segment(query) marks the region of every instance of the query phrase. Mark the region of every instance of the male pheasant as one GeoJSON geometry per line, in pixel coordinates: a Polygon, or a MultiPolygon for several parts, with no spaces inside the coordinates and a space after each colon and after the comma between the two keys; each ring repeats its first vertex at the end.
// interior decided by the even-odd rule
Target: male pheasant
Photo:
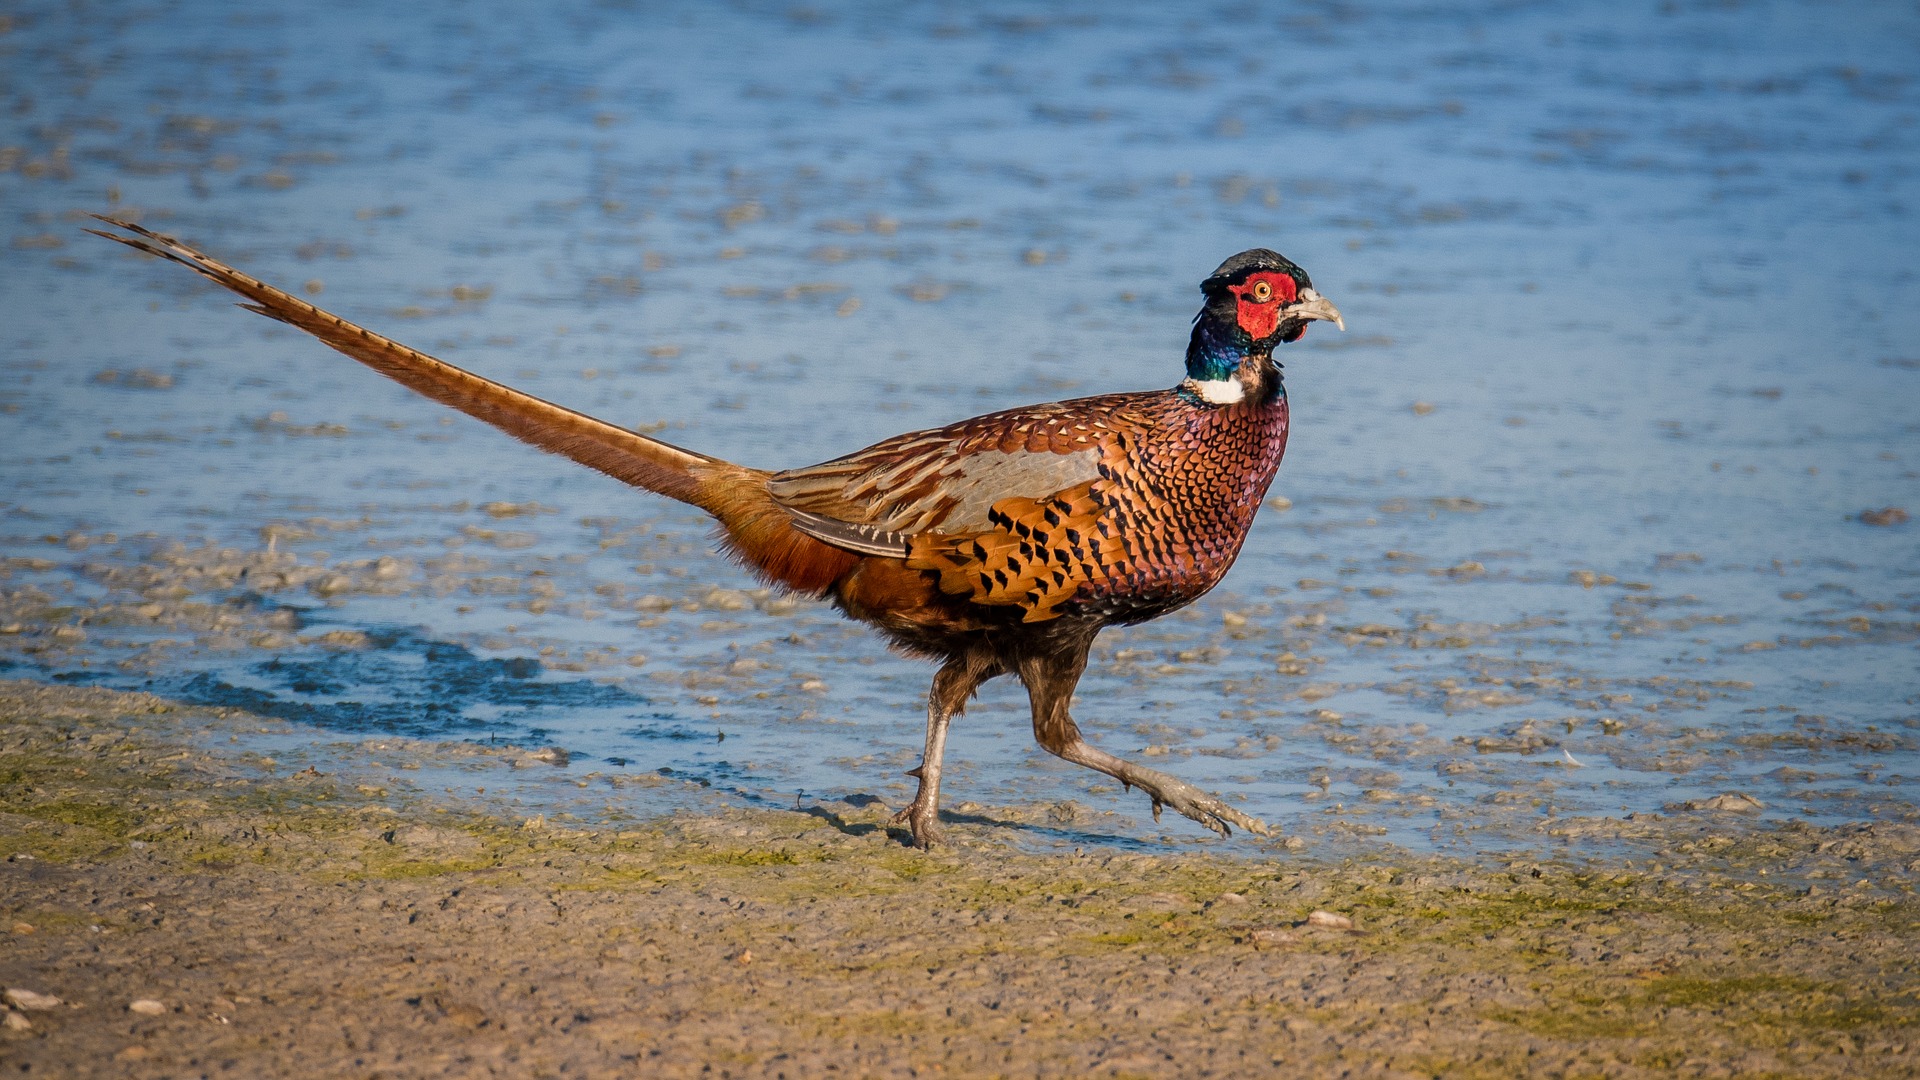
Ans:
{"type": "Polygon", "coordinates": [[[1233,824],[1264,835],[1268,825],[1175,778],[1104,752],[1086,743],[1067,708],[1096,635],[1106,626],[1138,623],[1178,609],[1212,589],[1236,558],[1284,451],[1290,415],[1274,346],[1299,339],[1310,320],[1344,321],[1299,267],[1270,249],[1235,254],[1204,281],[1182,383],[1168,390],[1111,394],[1010,410],[898,436],[840,459],[778,473],[749,468],[677,447],[532,397],[386,339],[241,273],[173,239],[120,220],[99,219],[132,235],[98,234],[193,269],[250,301],[244,307],[293,326],[419,393],[494,425],[516,438],[712,514],[728,553],[766,581],[807,596],[823,596],[909,654],[937,660],[916,797],[899,815],[919,848],[937,843],[942,754],[949,724],[984,681],[1011,672],[1028,688],[1036,740],[1050,752],[1148,793],[1156,816],[1165,804],[1224,836],[1233,824]]]}

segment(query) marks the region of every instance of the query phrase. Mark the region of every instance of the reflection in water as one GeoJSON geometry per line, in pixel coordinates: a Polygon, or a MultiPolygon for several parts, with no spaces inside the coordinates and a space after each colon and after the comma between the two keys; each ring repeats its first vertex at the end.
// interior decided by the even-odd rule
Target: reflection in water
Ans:
{"type": "MultiPolygon", "coordinates": [[[[1432,845],[1537,842],[1581,817],[1652,812],[1824,820],[1912,818],[1918,714],[1912,524],[1882,510],[1916,508],[1916,389],[1914,50],[1920,19],[1904,8],[1527,6],[1456,4],[1234,12],[1060,4],[1003,15],[946,8],[656,11],[578,4],[531,23],[512,6],[261,11],[211,3],[93,14],[27,2],[0,33],[0,188],[11,268],[0,280],[0,671],[158,689],[337,730],[551,741],[612,770],[685,775],[786,806],[795,791],[907,798],[927,674],[816,606],[771,596],[709,553],[702,519],[449,416],[285,330],[228,312],[207,286],[85,238],[77,216],[111,207],[483,374],[694,448],[763,467],[819,461],[905,430],[1030,401],[1175,382],[1198,277],[1230,252],[1266,244],[1308,264],[1353,328],[1286,351],[1296,430],[1270,507],[1220,593],[1181,615],[1103,638],[1076,710],[1095,740],[1218,788],[1289,830],[1432,845]]],[[[950,798],[991,805],[1072,799],[1088,836],[1159,836],[1141,804],[1033,748],[1018,688],[996,684],[954,729],[950,798]]],[[[658,808],[661,788],[621,788],[629,812],[658,808]]]]}

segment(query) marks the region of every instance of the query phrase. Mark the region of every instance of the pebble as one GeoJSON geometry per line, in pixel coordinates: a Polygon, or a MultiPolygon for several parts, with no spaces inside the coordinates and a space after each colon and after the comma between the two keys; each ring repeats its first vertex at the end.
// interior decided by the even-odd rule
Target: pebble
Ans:
{"type": "Polygon", "coordinates": [[[19,1031],[26,1031],[31,1029],[31,1023],[24,1014],[8,1010],[5,1014],[4,1020],[0,1021],[0,1025],[8,1030],[19,1031]]]}
{"type": "Polygon", "coordinates": [[[128,1011],[145,1016],[156,1016],[163,1015],[167,1012],[167,1008],[163,1002],[152,999],[138,999],[131,1002],[127,1007],[128,1011]]]}
{"type": "Polygon", "coordinates": [[[1686,810],[1712,810],[1736,812],[1753,812],[1763,809],[1766,804],[1748,794],[1737,793],[1724,793],[1705,800],[1689,800],[1683,805],[1686,810]]]}
{"type": "Polygon", "coordinates": [[[1265,928],[1252,931],[1250,941],[1257,947],[1296,943],[1299,939],[1297,935],[1287,930],[1265,928]]]}
{"type": "Polygon", "coordinates": [[[1308,915],[1306,921],[1307,925],[1329,929],[1350,930],[1354,927],[1353,921],[1349,917],[1323,910],[1315,910],[1308,915]]]}
{"type": "Polygon", "coordinates": [[[442,1011],[450,1022],[467,1027],[478,1028],[488,1023],[488,1019],[483,1011],[469,1004],[454,1002],[442,1005],[442,1011]]]}
{"type": "Polygon", "coordinates": [[[61,1000],[54,996],[22,988],[9,988],[4,991],[4,999],[7,1004],[24,1011],[41,1010],[48,1010],[56,1008],[62,1004],[61,1000]]]}

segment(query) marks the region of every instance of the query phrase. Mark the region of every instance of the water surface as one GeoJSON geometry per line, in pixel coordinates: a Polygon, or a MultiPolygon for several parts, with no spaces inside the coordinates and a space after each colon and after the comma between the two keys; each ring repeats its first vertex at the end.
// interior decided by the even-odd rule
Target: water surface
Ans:
{"type": "MultiPolygon", "coordinates": [[[[1284,350],[1296,428],[1270,507],[1222,589],[1182,614],[1102,638],[1075,712],[1094,741],[1218,789],[1295,834],[1430,846],[1547,845],[1632,813],[1738,820],[1913,820],[1920,783],[1920,605],[1914,525],[1867,523],[1887,506],[1920,512],[1920,305],[1914,270],[1920,13],[1894,4],[1608,4],[821,6],[473,5],[269,10],[229,3],[75,6],[28,2],[0,18],[0,470],[0,674],[150,688],[284,717],[317,742],[396,735],[561,745],[598,807],[645,816],[673,806],[670,790],[600,782],[660,771],[750,804],[868,795],[905,803],[930,673],[814,603],[782,600],[712,555],[701,515],[521,446],[229,304],[201,280],[82,235],[86,211],[128,214],[419,348],[571,406],[757,467],[821,461],[900,431],[1039,400],[1173,383],[1203,274],[1235,250],[1270,245],[1304,265],[1349,319],[1284,350]]],[[[954,728],[951,803],[1060,803],[1057,827],[1088,843],[1199,834],[1032,745],[1020,688],[1002,680],[954,728]]]]}

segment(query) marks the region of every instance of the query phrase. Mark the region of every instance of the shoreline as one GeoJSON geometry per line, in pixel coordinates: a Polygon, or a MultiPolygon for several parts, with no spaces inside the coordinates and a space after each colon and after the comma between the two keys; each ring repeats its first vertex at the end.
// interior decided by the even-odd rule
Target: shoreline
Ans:
{"type": "MultiPolygon", "coordinates": [[[[6,783],[0,785],[4,985],[61,999],[52,1009],[15,1008],[0,1038],[0,1061],[31,1075],[439,1076],[645,1069],[650,1075],[1237,1075],[1358,1069],[1370,1075],[1906,1075],[1920,1062],[1920,979],[1912,968],[1920,830],[1908,825],[1753,827],[1703,835],[1691,821],[1654,845],[1654,857],[1603,862],[1385,853],[1364,860],[1280,851],[1032,852],[987,816],[953,815],[954,846],[925,856],[903,847],[877,806],[692,812],[615,827],[511,819],[469,800],[385,791],[344,765],[283,775],[223,743],[272,722],[145,695],[0,681],[6,783]]],[[[405,746],[424,768],[456,764],[458,748],[418,742],[405,746]]]]}

